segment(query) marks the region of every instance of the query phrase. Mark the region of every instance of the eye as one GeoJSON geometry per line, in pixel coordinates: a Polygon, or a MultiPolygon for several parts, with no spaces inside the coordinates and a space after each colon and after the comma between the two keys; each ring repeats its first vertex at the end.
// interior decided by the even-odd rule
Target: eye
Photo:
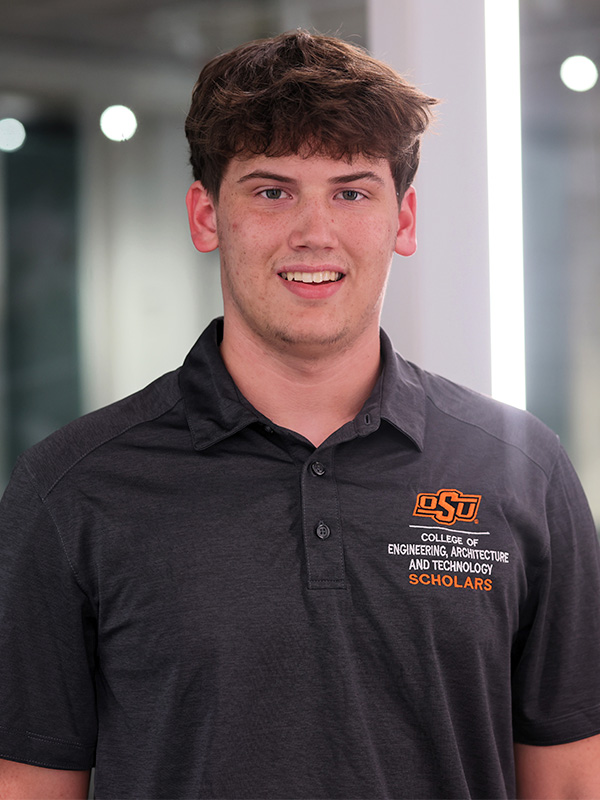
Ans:
{"type": "Polygon", "coordinates": [[[339,196],[344,200],[354,202],[364,198],[365,196],[362,192],[352,189],[346,189],[339,192],[339,196]]]}
{"type": "Polygon", "coordinates": [[[273,187],[262,190],[259,194],[269,200],[276,200],[283,199],[284,195],[289,196],[282,188],[273,187]]]}

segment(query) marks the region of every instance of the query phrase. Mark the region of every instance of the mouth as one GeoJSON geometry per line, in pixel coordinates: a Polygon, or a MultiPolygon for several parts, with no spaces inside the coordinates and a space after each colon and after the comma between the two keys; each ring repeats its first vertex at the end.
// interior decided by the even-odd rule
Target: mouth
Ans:
{"type": "Polygon", "coordinates": [[[322,270],[324,271],[305,272],[299,271],[279,272],[281,278],[288,281],[309,284],[334,283],[339,281],[344,277],[344,273],[330,270],[322,270]]]}

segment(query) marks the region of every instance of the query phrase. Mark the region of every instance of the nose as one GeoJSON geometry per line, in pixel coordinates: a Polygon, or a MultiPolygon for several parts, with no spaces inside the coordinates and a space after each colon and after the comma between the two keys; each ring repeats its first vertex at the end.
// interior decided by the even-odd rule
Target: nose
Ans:
{"type": "Polygon", "coordinates": [[[326,202],[313,198],[306,198],[300,205],[296,206],[289,238],[289,244],[292,249],[299,250],[305,249],[314,250],[329,249],[336,246],[337,242],[336,228],[333,211],[326,202]]]}

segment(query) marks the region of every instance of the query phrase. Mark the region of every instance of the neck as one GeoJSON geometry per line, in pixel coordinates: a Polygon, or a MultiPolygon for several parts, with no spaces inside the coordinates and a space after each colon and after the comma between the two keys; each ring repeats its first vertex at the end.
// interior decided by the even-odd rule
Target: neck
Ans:
{"type": "Polygon", "coordinates": [[[355,417],[368,397],[378,377],[380,366],[380,345],[378,328],[342,350],[332,348],[320,353],[294,353],[292,349],[280,351],[273,351],[251,335],[231,335],[225,322],[221,354],[227,369],[241,392],[252,405],[274,423],[299,433],[317,447],[337,429],[355,417]]]}

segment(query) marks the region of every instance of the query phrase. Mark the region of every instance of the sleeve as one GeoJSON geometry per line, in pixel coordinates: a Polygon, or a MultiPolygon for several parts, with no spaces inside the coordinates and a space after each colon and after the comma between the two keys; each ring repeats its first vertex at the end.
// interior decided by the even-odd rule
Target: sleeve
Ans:
{"type": "Polygon", "coordinates": [[[28,472],[22,461],[17,466],[0,505],[0,758],[56,769],[88,769],[93,766],[97,731],[94,683],[95,623],[93,610],[62,547],[59,534],[46,507],[35,490],[28,472]]]}
{"type": "Polygon", "coordinates": [[[521,616],[522,622],[516,644],[513,666],[513,723],[515,740],[521,743],[535,745],[557,745],[600,734],[600,560],[598,539],[591,513],[581,485],[562,448],[547,487],[545,519],[546,546],[543,560],[536,565],[535,574],[531,579],[527,602],[521,616]]]}

